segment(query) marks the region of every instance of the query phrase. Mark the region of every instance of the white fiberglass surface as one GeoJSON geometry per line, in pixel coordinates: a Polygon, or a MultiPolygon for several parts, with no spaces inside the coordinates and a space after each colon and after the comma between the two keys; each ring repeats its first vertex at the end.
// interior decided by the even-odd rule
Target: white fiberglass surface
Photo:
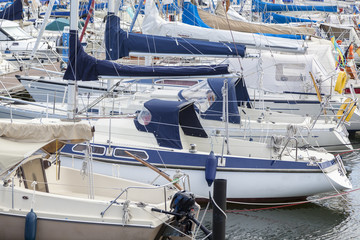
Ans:
{"type": "Polygon", "coordinates": [[[15,40],[19,40],[30,39],[33,38],[22,29],[19,27],[6,27],[2,29],[15,40]]]}

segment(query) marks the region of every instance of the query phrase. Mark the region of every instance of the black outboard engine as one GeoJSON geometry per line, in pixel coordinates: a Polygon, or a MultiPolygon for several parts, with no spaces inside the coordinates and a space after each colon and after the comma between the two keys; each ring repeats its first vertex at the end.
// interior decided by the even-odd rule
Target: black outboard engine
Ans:
{"type": "Polygon", "coordinates": [[[180,228],[180,230],[186,234],[190,234],[192,228],[192,224],[191,218],[192,218],[194,218],[195,198],[194,194],[189,192],[183,191],[178,191],[174,196],[170,205],[171,210],[172,208],[172,213],[176,214],[175,216],[180,228]],[[190,215],[192,217],[190,218],[189,217],[190,215]]]}
{"type": "Polygon", "coordinates": [[[201,227],[200,228],[208,238],[208,239],[212,239],[211,232],[198,222],[195,217],[195,210],[196,206],[195,197],[193,193],[187,192],[183,190],[176,193],[174,196],[170,205],[171,211],[167,211],[155,208],[152,208],[152,211],[160,212],[163,213],[173,215],[175,216],[176,224],[178,229],[185,234],[191,234],[193,227],[193,223],[201,227]]]}

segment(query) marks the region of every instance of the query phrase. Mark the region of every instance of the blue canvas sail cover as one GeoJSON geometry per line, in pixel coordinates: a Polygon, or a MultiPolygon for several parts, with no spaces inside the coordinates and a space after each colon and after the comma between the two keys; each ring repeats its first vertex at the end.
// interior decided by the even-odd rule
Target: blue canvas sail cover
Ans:
{"type": "Polygon", "coordinates": [[[93,0],[89,0],[88,4],[83,4],[85,3],[80,4],[79,9],[79,16],[83,18],[85,17],[86,18],[90,10],[91,6],[93,0]]]}
{"type": "Polygon", "coordinates": [[[109,15],[107,19],[105,34],[106,59],[113,60],[128,56],[130,52],[135,52],[157,54],[169,54],[200,55],[210,55],[233,56],[239,56],[243,57],[245,53],[245,46],[240,44],[224,43],[205,41],[192,39],[168,37],[142,34],[127,32],[120,28],[120,18],[114,15],[109,15]]]}
{"type": "Polygon", "coordinates": [[[313,23],[317,22],[315,20],[300,18],[282,15],[270,12],[264,12],[262,16],[262,21],[266,23],[271,23],[280,24],[287,23],[285,24],[291,23],[308,22],[313,23]]]}
{"type": "Polygon", "coordinates": [[[98,77],[102,75],[110,76],[137,77],[141,76],[145,77],[152,76],[156,77],[165,76],[192,76],[215,75],[229,74],[228,69],[228,65],[224,64],[214,65],[184,66],[148,66],[126,65],[119,64],[106,60],[98,60],[85,52],[78,38],[78,32],[74,30],[70,30],[69,51],[69,58],[68,67],[64,75],[63,79],[68,80],[76,80],[91,81],[98,80],[98,77]]]}
{"type": "Polygon", "coordinates": [[[282,38],[292,39],[301,40],[305,40],[309,37],[305,35],[296,35],[292,34],[294,35],[288,34],[277,34],[261,33],[257,33],[255,34],[266,36],[282,38]]]}
{"type": "Polygon", "coordinates": [[[265,2],[263,2],[260,0],[252,0],[252,11],[255,12],[269,12],[273,11],[277,12],[284,11],[311,11],[332,12],[337,12],[337,6],[332,6],[306,5],[302,5],[282,4],[277,4],[265,2]]]}
{"type": "Polygon", "coordinates": [[[196,26],[207,28],[212,28],[205,23],[203,21],[200,17],[196,6],[189,2],[184,2],[183,8],[182,21],[183,23],[196,26]]]}
{"type": "Polygon", "coordinates": [[[250,99],[245,82],[243,78],[239,78],[237,82],[236,80],[235,86],[236,96],[238,106],[246,106],[247,108],[251,108],[250,99]]]}
{"type": "Polygon", "coordinates": [[[15,0],[11,5],[7,7],[2,11],[0,13],[0,19],[13,20],[18,20],[23,19],[23,9],[22,0],[15,0]]]}
{"type": "MultiPolygon", "coordinates": [[[[213,120],[222,121],[223,111],[223,103],[224,99],[223,98],[222,89],[224,85],[225,78],[210,78],[207,80],[211,89],[215,95],[215,100],[205,112],[200,114],[202,118],[213,120]]],[[[234,78],[228,80],[228,97],[229,123],[240,123],[240,117],[238,109],[238,101],[236,91],[236,85],[240,79],[234,78]]]]}
{"type": "Polygon", "coordinates": [[[192,102],[185,102],[161,100],[157,99],[153,99],[146,102],[144,106],[149,113],[143,115],[144,109],[133,122],[139,131],[149,132],[153,133],[160,147],[167,147],[179,149],[183,149],[181,142],[179,128],[180,126],[186,135],[195,136],[204,138],[208,137],[201,125],[197,116],[192,102]]]}

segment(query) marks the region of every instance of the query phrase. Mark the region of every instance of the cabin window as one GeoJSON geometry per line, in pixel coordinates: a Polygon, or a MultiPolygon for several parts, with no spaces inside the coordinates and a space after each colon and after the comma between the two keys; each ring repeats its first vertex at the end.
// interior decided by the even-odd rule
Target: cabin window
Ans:
{"type": "Polygon", "coordinates": [[[6,27],[2,29],[6,32],[6,33],[14,38],[14,40],[20,40],[33,38],[31,36],[22,29],[19,27],[6,27]]]}
{"type": "Polygon", "coordinates": [[[0,41],[10,41],[11,39],[2,32],[0,32],[0,41]]]}
{"type": "Polygon", "coordinates": [[[145,108],[143,108],[141,112],[139,114],[137,118],[137,119],[140,124],[145,126],[149,124],[151,121],[152,116],[150,112],[145,108]]]}
{"type": "Polygon", "coordinates": [[[206,93],[207,99],[209,106],[210,107],[215,101],[216,97],[213,91],[212,90],[208,90],[206,93]]]}
{"type": "MultiPolygon", "coordinates": [[[[101,146],[92,146],[92,153],[95,155],[104,155],[105,151],[105,147],[101,146]]],[[[73,148],[72,150],[75,152],[79,152],[81,153],[85,151],[87,146],[88,145],[82,144],[76,144],[73,148]]]]}
{"type": "Polygon", "coordinates": [[[127,151],[132,154],[135,155],[143,160],[148,160],[149,156],[148,155],[145,151],[135,150],[126,149],[120,148],[116,148],[114,152],[114,156],[116,157],[120,157],[133,158],[124,152],[127,151]]]}
{"type": "Polygon", "coordinates": [[[292,64],[276,64],[276,76],[275,76],[277,81],[293,81],[291,82],[298,81],[305,81],[306,79],[305,72],[305,64],[301,63],[294,63],[292,64]]]}
{"type": "Polygon", "coordinates": [[[156,80],[155,83],[157,85],[167,85],[184,86],[192,86],[198,83],[200,81],[195,80],[191,80],[185,79],[187,80],[167,79],[163,79],[159,80],[156,80]]]}

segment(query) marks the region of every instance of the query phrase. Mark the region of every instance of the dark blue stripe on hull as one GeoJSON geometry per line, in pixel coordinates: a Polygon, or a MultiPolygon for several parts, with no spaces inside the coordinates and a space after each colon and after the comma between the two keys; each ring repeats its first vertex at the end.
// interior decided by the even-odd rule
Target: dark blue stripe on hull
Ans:
{"type": "MultiPolygon", "coordinates": [[[[218,170],[227,171],[288,171],[294,172],[311,171],[322,171],[317,165],[310,165],[306,162],[298,162],[279,160],[272,160],[252,158],[226,156],[226,166],[222,167],[218,167],[218,170]]],[[[164,164],[168,167],[173,166],[177,168],[181,168],[204,169],[208,155],[195,153],[179,152],[159,150],[135,148],[112,146],[113,149],[120,148],[125,149],[146,151],[149,157],[147,161],[152,164],[160,166],[164,166],[164,164]]],[[[131,164],[139,165],[138,161],[129,157],[130,158],[122,157],[116,157],[112,154],[111,156],[104,155],[93,155],[93,159],[107,162],[131,164]]],[[[78,156],[83,156],[84,154],[72,151],[73,145],[68,144],[63,148],[62,153],[78,156]]],[[[323,163],[320,164],[323,169],[335,164],[335,160],[334,160],[323,163]]],[[[106,147],[109,145],[102,145],[98,144],[95,146],[101,146],[106,147]]]]}

